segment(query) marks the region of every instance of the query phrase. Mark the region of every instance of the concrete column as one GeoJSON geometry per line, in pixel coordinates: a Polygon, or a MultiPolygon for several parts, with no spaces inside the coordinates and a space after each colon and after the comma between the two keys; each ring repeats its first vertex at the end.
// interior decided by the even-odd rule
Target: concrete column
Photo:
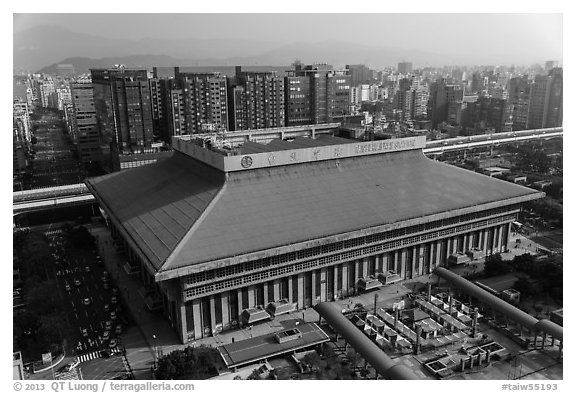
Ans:
{"type": "Polygon", "coordinates": [[[501,242],[501,226],[497,226],[496,228],[495,226],[495,243],[494,241],[495,248],[495,252],[500,252],[501,242]]]}
{"type": "Polygon", "coordinates": [[[358,260],[357,260],[352,261],[352,262],[354,266],[354,283],[352,283],[355,289],[356,289],[358,280],[360,277],[360,263],[362,263],[358,260]]]}
{"type": "Polygon", "coordinates": [[[349,276],[348,278],[349,273],[348,266],[348,262],[344,262],[343,264],[342,262],[342,292],[344,296],[348,296],[349,288],[349,276]]]}
{"type": "MultiPolygon", "coordinates": [[[[333,289],[332,294],[332,298],[327,300],[333,300],[338,297],[337,296],[337,282],[338,274],[337,270],[338,268],[339,267],[335,266],[333,268],[329,270],[327,269],[328,273],[327,274],[329,279],[331,280],[333,289]]],[[[329,286],[327,281],[327,294],[329,291],[329,286]]]]}
{"type": "Polygon", "coordinates": [[[229,300],[230,292],[226,291],[221,294],[222,314],[222,322],[223,328],[225,328],[229,327],[230,321],[230,313],[229,300]]]}
{"type": "Polygon", "coordinates": [[[263,302],[265,307],[269,302],[268,289],[269,291],[268,284],[269,284],[268,282],[264,282],[263,285],[263,302]]]}
{"type": "Polygon", "coordinates": [[[497,245],[496,247],[497,239],[498,229],[497,227],[493,227],[492,238],[492,253],[496,253],[497,251],[497,245]]]}
{"type": "Polygon", "coordinates": [[[290,276],[288,279],[288,300],[291,304],[292,303],[294,302],[293,295],[293,276],[290,276]]]}
{"type": "Polygon", "coordinates": [[[463,247],[464,251],[471,249],[470,242],[472,237],[471,234],[465,234],[464,237],[464,243],[463,247]]]}
{"type": "Polygon", "coordinates": [[[376,264],[376,276],[378,276],[378,273],[384,272],[385,268],[384,267],[383,255],[382,254],[375,256],[376,264]]]}
{"type": "Polygon", "coordinates": [[[362,277],[368,277],[368,267],[369,265],[368,258],[364,257],[363,259],[362,257],[362,277]]]}
{"type": "Polygon", "coordinates": [[[424,270],[425,258],[425,247],[422,243],[421,245],[417,247],[418,251],[418,267],[416,270],[416,274],[419,276],[425,274],[424,270]]]}
{"type": "Polygon", "coordinates": [[[243,310],[243,301],[242,303],[243,291],[245,291],[241,288],[237,290],[237,301],[238,305],[237,309],[238,311],[238,315],[234,317],[236,317],[238,321],[239,324],[240,322],[240,316],[243,310]]]}
{"type": "Polygon", "coordinates": [[[511,223],[507,223],[504,227],[503,236],[503,249],[504,251],[508,249],[508,245],[510,234],[511,227],[511,223]]]}
{"type": "Polygon", "coordinates": [[[298,300],[297,298],[298,308],[300,309],[304,308],[304,273],[299,273],[298,275],[297,282],[298,300]]]}
{"type": "Polygon", "coordinates": [[[273,282],[273,285],[274,301],[278,301],[281,300],[281,280],[277,279],[276,278],[273,282]]]}
{"type": "Polygon", "coordinates": [[[255,287],[254,285],[250,285],[248,288],[248,307],[251,308],[255,307],[256,303],[256,298],[255,287]]]}
{"type": "Polygon", "coordinates": [[[188,341],[188,330],[186,314],[186,303],[180,300],[178,301],[179,305],[179,309],[180,329],[180,338],[182,343],[186,344],[188,341]]]}
{"type": "Polygon", "coordinates": [[[402,249],[400,250],[399,251],[399,261],[400,275],[404,280],[406,277],[406,257],[407,251],[406,249],[402,249]]]}
{"type": "Polygon", "coordinates": [[[210,328],[213,333],[216,325],[215,313],[216,315],[215,308],[215,300],[214,295],[211,295],[209,298],[210,310],[210,321],[211,325],[210,328]]]}
{"type": "Polygon", "coordinates": [[[434,243],[435,247],[434,254],[433,262],[434,260],[433,266],[434,268],[440,265],[441,260],[441,256],[442,242],[443,241],[439,240],[434,243]]]}
{"type": "Polygon", "coordinates": [[[312,277],[311,283],[312,285],[311,290],[312,296],[312,305],[315,305],[317,297],[319,297],[319,292],[318,294],[316,290],[316,286],[317,274],[318,274],[316,270],[312,270],[314,271],[310,272],[312,277]]]}
{"type": "Polygon", "coordinates": [[[202,324],[201,303],[200,299],[196,299],[192,300],[192,306],[194,325],[194,335],[195,339],[198,339],[202,337],[203,329],[202,324]]]}
{"type": "Polygon", "coordinates": [[[324,267],[320,269],[320,301],[323,302],[327,301],[327,271],[326,267],[324,267]]]}
{"type": "Polygon", "coordinates": [[[487,250],[488,244],[488,229],[484,229],[482,232],[482,239],[481,241],[482,247],[481,247],[484,251],[486,256],[490,254],[488,248],[487,250]]]}

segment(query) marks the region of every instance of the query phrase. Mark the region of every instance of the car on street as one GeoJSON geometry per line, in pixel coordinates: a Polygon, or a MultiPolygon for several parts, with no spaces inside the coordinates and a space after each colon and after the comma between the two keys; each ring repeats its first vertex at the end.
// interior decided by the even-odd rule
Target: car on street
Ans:
{"type": "Polygon", "coordinates": [[[107,271],[104,271],[102,277],[102,281],[105,283],[109,281],[109,275],[107,271]]]}
{"type": "Polygon", "coordinates": [[[113,321],[109,320],[105,322],[105,330],[108,331],[112,329],[112,322],[113,321]]]}
{"type": "Polygon", "coordinates": [[[110,311],[110,307],[109,304],[105,304],[104,307],[104,312],[108,312],[110,311]]]}
{"type": "Polygon", "coordinates": [[[77,278],[74,280],[74,283],[77,287],[81,285],[81,280],[77,278]]]}
{"type": "Polygon", "coordinates": [[[75,359],[69,363],[64,367],[64,371],[68,372],[76,368],[80,363],[79,359],[75,359]]]}
{"type": "Polygon", "coordinates": [[[116,312],[114,311],[113,310],[110,314],[110,317],[112,321],[116,320],[117,318],[116,312]]]}
{"type": "Polygon", "coordinates": [[[111,302],[112,304],[116,304],[118,303],[118,299],[117,296],[112,296],[111,298],[111,302]]]}
{"type": "Polygon", "coordinates": [[[106,341],[110,339],[110,331],[106,330],[103,334],[102,337],[102,341],[106,341]]]}
{"type": "Polygon", "coordinates": [[[83,303],[85,306],[89,306],[91,303],[91,302],[90,298],[85,298],[83,299],[83,303]]]}
{"type": "Polygon", "coordinates": [[[91,271],[90,266],[85,266],[85,272],[89,273],[91,271]]]}
{"type": "Polygon", "coordinates": [[[114,332],[117,336],[118,335],[122,334],[122,326],[121,324],[117,324],[114,332]]]}
{"type": "Polygon", "coordinates": [[[69,292],[71,291],[71,287],[69,283],[65,283],[65,289],[68,293],[69,292]]]}
{"type": "Polygon", "coordinates": [[[109,348],[111,348],[111,349],[116,347],[117,345],[117,341],[116,339],[112,339],[109,344],[109,348]]]}
{"type": "Polygon", "coordinates": [[[83,337],[88,337],[88,330],[86,328],[82,328],[84,329],[81,329],[81,333],[83,337]]]}

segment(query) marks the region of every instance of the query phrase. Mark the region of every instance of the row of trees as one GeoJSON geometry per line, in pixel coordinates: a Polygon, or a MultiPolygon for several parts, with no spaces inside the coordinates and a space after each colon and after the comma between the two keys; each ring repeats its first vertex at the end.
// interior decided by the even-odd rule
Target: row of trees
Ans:
{"type": "Polygon", "coordinates": [[[22,291],[26,305],[24,309],[15,313],[13,320],[13,342],[14,350],[20,350],[23,354],[25,360],[37,360],[42,353],[51,352],[55,353],[60,350],[64,336],[66,336],[66,316],[58,296],[58,288],[54,280],[53,267],[54,261],[48,241],[44,235],[37,233],[25,231],[14,232],[13,241],[15,258],[14,263],[14,268],[19,269],[23,278],[23,286],[22,291]]]}
{"type": "Polygon", "coordinates": [[[202,345],[198,347],[187,347],[182,350],[176,350],[160,358],[155,373],[156,379],[168,380],[189,379],[206,379],[218,375],[217,367],[221,362],[219,352],[214,348],[202,345]]]}
{"type": "Polygon", "coordinates": [[[519,279],[515,284],[514,288],[526,296],[530,296],[546,294],[558,302],[562,302],[563,296],[563,268],[561,256],[550,256],[543,260],[537,260],[532,254],[525,254],[517,256],[511,261],[502,260],[500,253],[487,256],[484,267],[484,272],[486,276],[495,276],[515,272],[521,272],[527,276],[519,279]]]}

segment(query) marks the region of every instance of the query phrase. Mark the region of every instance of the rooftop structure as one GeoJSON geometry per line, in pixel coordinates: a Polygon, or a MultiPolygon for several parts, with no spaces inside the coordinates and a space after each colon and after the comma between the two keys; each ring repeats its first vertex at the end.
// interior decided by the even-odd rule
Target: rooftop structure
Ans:
{"type": "Polygon", "coordinates": [[[487,253],[504,251],[511,222],[517,219],[519,204],[543,196],[540,192],[428,159],[423,155],[424,137],[361,142],[323,135],[289,141],[278,139],[265,144],[230,142],[222,135],[209,138],[174,138],[174,157],[155,164],[88,180],[87,184],[110,219],[114,234],[128,246],[130,263],[144,267],[142,274],[144,282],[154,282],[159,293],[166,293],[168,303],[175,303],[165,311],[182,310],[173,316],[184,342],[216,331],[217,324],[225,329],[237,325],[243,310],[285,299],[301,308],[327,299],[353,294],[359,279],[394,270],[402,279],[429,273],[434,267],[445,263],[448,255],[476,247],[487,253]]]}

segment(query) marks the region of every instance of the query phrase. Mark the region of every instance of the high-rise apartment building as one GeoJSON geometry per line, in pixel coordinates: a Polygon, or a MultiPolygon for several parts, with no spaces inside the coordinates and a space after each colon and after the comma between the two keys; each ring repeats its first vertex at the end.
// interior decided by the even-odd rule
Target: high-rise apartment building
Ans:
{"type": "Polygon", "coordinates": [[[318,124],[341,120],[350,114],[350,75],[345,71],[332,70],[332,66],[324,64],[320,65],[309,65],[305,67],[297,63],[294,70],[288,71],[285,80],[285,93],[286,125],[318,124]]]}
{"type": "Polygon", "coordinates": [[[103,156],[103,168],[108,171],[120,170],[118,154],[143,152],[150,147],[153,141],[153,130],[150,86],[146,69],[134,68],[127,68],[122,66],[108,69],[91,69],[92,80],[94,95],[94,103],[100,135],[100,146],[103,156]]]}
{"type": "Polygon", "coordinates": [[[412,62],[399,62],[398,65],[398,74],[400,74],[404,75],[412,73],[413,68],[412,66],[412,62]]]}
{"type": "Polygon", "coordinates": [[[98,127],[91,78],[80,78],[71,84],[70,88],[72,100],[71,122],[72,128],[71,132],[75,137],[77,144],[78,154],[80,162],[85,164],[94,163],[101,163],[102,159],[98,127]]]}
{"type": "Polygon", "coordinates": [[[544,128],[554,127],[558,127],[562,126],[563,116],[563,68],[553,68],[549,74],[549,78],[550,78],[547,95],[547,100],[548,100],[545,111],[544,128]]]}
{"type": "Polygon", "coordinates": [[[234,79],[229,79],[229,96],[228,94],[230,113],[229,119],[230,123],[229,130],[244,130],[264,128],[283,127],[285,124],[285,111],[284,78],[278,76],[276,72],[250,72],[242,71],[238,65],[234,79]]]}
{"type": "Polygon", "coordinates": [[[182,123],[186,129],[181,130],[181,134],[188,134],[201,133],[222,130],[228,130],[228,114],[227,83],[226,78],[218,73],[181,73],[177,66],[175,69],[175,76],[176,82],[173,87],[177,90],[181,90],[183,100],[185,121],[182,123]]]}
{"type": "Polygon", "coordinates": [[[351,78],[350,83],[353,87],[361,84],[369,84],[372,80],[372,70],[364,65],[360,64],[355,65],[346,65],[346,69],[351,78]]]}
{"type": "Polygon", "coordinates": [[[512,117],[512,128],[514,131],[527,129],[528,123],[528,113],[530,97],[530,82],[527,76],[520,77],[515,77],[510,79],[508,86],[508,104],[510,109],[510,113],[512,117]]]}
{"type": "Polygon", "coordinates": [[[555,68],[550,71],[549,75],[536,75],[530,89],[530,97],[528,115],[528,128],[532,129],[552,127],[557,127],[562,125],[562,119],[563,111],[562,107],[563,101],[563,75],[562,68],[555,68]]]}
{"type": "Polygon", "coordinates": [[[546,61],[545,64],[544,70],[547,74],[548,73],[554,68],[557,68],[558,66],[558,61],[550,60],[552,61],[546,61]]]}
{"type": "Polygon", "coordinates": [[[483,91],[486,85],[486,81],[484,76],[477,72],[472,73],[472,77],[470,89],[470,93],[474,94],[483,91]]]}
{"type": "Polygon", "coordinates": [[[432,128],[435,129],[441,122],[449,120],[449,108],[450,110],[450,118],[455,122],[459,117],[458,105],[461,105],[463,97],[463,91],[460,85],[454,84],[448,84],[445,79],[441,79],[431,84],[430,88],[429,103],[430,113],[428,114],[432,122],[432,128]]]}

